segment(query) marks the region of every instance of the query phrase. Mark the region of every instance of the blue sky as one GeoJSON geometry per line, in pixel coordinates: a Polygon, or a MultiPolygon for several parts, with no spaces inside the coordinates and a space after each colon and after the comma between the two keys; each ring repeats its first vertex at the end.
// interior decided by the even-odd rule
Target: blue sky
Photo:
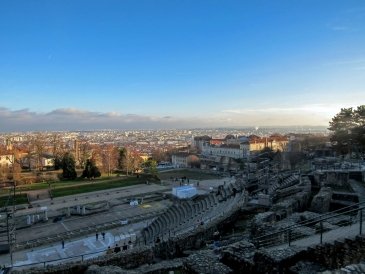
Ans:
{"type": "Polygon", "coordinates": [[[79,129],[110,128],[224,126],[325,125],[343,107],[357,106],[365,103],[365,2],[361,0],[353,1],[322,0],[252,1],[192,1],[156,0],[76,1],[56,0],[48,1],[0,1],[0,127],[4,130],[31,129],[67,129],[80,126],[79,129]]]}

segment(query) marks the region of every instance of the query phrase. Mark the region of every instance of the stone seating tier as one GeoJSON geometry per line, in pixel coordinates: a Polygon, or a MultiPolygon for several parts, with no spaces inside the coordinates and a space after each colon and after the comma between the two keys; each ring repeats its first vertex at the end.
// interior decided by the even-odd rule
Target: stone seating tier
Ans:
{"type": "Polygon", "coordinates": [[[221,216],[232,209],[244,197],[242,192],[237,193],[237,195],[233,196],[233,188],[240,189],[239,184],[232,185],[230,184],[226,187],[222,188],[221,193],[222,194],[217,197],[216,193],[213,193],[195,203],[191,201],[183,201],[178,205],[174,205],[171,207],[154,221],[146,231],[144,234],[149,243],[158,236],[168,235],[165,233],[171,233],[174,235],[180,234],[195,228],[200,225],[202,220],[204,224],[221,216]],[[220,203],[219,200],[223,200],[220,203]]]}
{"type": "Polygon", "coordinates": [[[178,216],[179,216],[177,224],[178,224],[182,221],[181,220],[185,218],[185,216],[184,211],[183,211],[181,206],[178,206],[176,207],[178,216]]]}
{"type": "Polygon", "coordinates": [[[171,210],[173,217],[173,225],[177,224],[179,222],[179,218],[180,216],[178,215],[176,206],[172,206],[171,209],[171,210]]]}
{"type": "Polygon", "coordinates": [[[164,227],[168,227],[169,225],[169,221],[167,219],[167,215],[166,214],[162,214],[161,217],[162,222],[163,226],[164,227]]]}
{"type": "Polygon", "coordinates": [[[193,214],[193,210],[192,205],[190,201],[188,201],[188,202],[184,204],[187,206],[188,210],[188,217],[191,217],[193,214]]]}
{"type": "Polygon", "coordinates": [[[197,204],[197,211],[199,214],[202,210],[203,212],[202,200],[200,200],[197,204]]]}
{"type": "Polygon", "coordinates": [[[214,205],[214,199],[212,195],[208,195],[208,197],[209,207],[213,207],[214,205]]]}
{"type": "Polygon", "coordinates": [[[181,205],[179,205],[179,211],[181,216],[180,221],[180,222],[184,220],[185,220],[186,216],[185,208],[181,205]]]}
{"type": "Polygon", "coordinates": [[[207,198],[204,198],[203,203],[203,211],[205,211],[209,208],[207,198]]]}

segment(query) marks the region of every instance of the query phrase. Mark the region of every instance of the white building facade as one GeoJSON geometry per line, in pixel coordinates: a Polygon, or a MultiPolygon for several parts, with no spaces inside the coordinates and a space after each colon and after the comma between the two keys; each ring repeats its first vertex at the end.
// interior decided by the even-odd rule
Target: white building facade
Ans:
{"type": "Polygon", "coordinates": [[[230,145],[212,146],[207,143],[202,147],[202,154],[208,156],[219,156],[230,157],[236,159],[241,159],[248,158],[250,155],[250,147],[248,143],[242,143],[238,145],[230,145]]]}
{"type": "Polygon", "coordinates": [[[4,155],[0,155],[0,167],[11,167],[13,165],[14,159],[14,155],[10,154],[2,154],[4,155]]]}

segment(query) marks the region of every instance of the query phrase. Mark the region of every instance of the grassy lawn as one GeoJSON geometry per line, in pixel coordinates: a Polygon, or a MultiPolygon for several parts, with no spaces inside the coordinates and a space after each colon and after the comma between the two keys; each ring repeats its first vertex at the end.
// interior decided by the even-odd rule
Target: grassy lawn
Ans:
{"type": "MultiPolygon", "coordinates": [[[[52,189],[52,193],[53,197],[60,197],[64,196],[84,193],[115,188],[123,187],[140,184],[144,184],[146,180],[146,176],[141,176],[141,178],[132,177],[128,178],[117,178],[115,177],[107,179],[93,180],[94,181],[84,180],[67,181],[57,182],[51,183],[52,189]]],[[[20,193],[31,190],[48,189],[48,183],[37,183],[26,187],[20,186],[16,189],[17,193],[15,197],[15,204],[28,204],[27,193],[20,193]]],[[[2,189],[3,196],[0,196],[0,207],[4,207],[7,203],[10,206],[13,202],[11,196],[8,202],[9,196],[9,189],[2,189]]],[[[153,179],[149,178],[147,179],[153,182],[153,179]]]]}
{"type": "MultiPolygon", "coordinates": [[[[28,202],[27,195],[25,194],[16,194],[15,199],[15,203],[16,205],[21,204],[27,204],[28,202]]],[[[0,198],[0,207],[3,207],[7,205],[10,206],[13,204],[12,196],[11,196],[9,201],[8,202],[9,197],[7,196],[3,196],[1,197],[0,198]]]]}
{"type": "MultiPolygon", "coordinates": [[[[141,175],[140,178],[132,177],[127,178],[125,177],[114,177],[100,178],[92,180],[79,179],[66,181],[59,181],[50,183],[51,188],[53,197],[59,197],[76,194],[85,193],[102,190],[123,187],[139,184],[144,184],[147,180],[151,182],[156,181],[155,179],[150,177],[150,175],[141,175]]],[[[50,185],[46,182],[43,183],[36,183],[28,185],[21,185],[16,187],[16,197],[15,204],[21,204],[28,203],[26,191],[48,189],[50,185]]],[[[4,188],[0,190],[0,207],[6,204],[8,200],[8,196],[10,192],[9,188],[4,188]]],[[[13,201],[9,201],[9,205],[11,205],[13,201]]]]}
{"type": "Polygon", "coordinates": [[[173,170],[159,173],[159,176],[161,180],[166,180],[170,179],[170,177],[176,178],[180,178],[185,176],[190,179],[201,180],[214,179],[219,178],[219,175],[210,173],[206,173],[198,170],[197,171],[193,170],[183,169],[181,170],[173,170]]]}
{"type": "MultiPolygon", "coordinates": [[[[52,188],[58,188],[74,186],[92,184],[102,183],[114,180],[121,180],[121,178],[113,177],[105,177],[101,178],[95,179],[91,181],[83,179],[68,180],[52,182],[50,184],[52,188]]],[[[38,182],[40,183],[36,183],[24,185],[18,185],[16,188],[17,192],[24,192],[28,191],[37,190],[48,189],[49,187],[49,183],[47,182],[38,182]]],[[[0,196],[4,195],[8,195],[9,191],[10,191],[9,188],[4,188],[0,189],[0,196]]]]}
{"type": "MultiPolygon", "coordinates": [[[[46,189],[49,187],[48,183],[44,182],[45,183],[36,183],[24,185],[19,185],[16,187],[17,191],[26,191],[37,190],[46,189]]],[[[50,183],[53,185],[57,185],[56,184],[61,186],[64,185],[64,186],[77,183],[81,183],[77,181],[64,181],[62,182],[54,182],[50,183]]],[[[1,194],[6,194],[9,192],[9,188],[7,189],[1,189],[1,194]]]]}
{"type": "MultiPolygon", "coordinates": [[[[46,183],[36,183],[24,185],[20,185],[16,187],[17,192],[23,192],[27,191],[36,190],[46,189],[49,187],[48,183],[44,182],[46,183]]],[[[82,182],[78,181],[63,181],[61,182],[52,182],[51,185],[65,186],[69,186],[71,184],[79,184],[82,182]]],[[[0,196],[2,195],[6,195],[9,193],[10,189],[11,188],[2,188],[0,191],[0,196]]]]}
{"type": "Polygon", "coordinates": [[[60,197],[70,195],[85,193],[109,189],[129,186],[139,184],[144,184],[146,180],[145,178],[132,178],[123,179],[115,180],[109,180],[107,181],[105,180],[101,183],[87,181],[90,183],[86,184],[82,184],[64,187],[60,188],[56,185],[55,184],[55,188],[52,188],[52,193],[53,197],[60,197]]]}

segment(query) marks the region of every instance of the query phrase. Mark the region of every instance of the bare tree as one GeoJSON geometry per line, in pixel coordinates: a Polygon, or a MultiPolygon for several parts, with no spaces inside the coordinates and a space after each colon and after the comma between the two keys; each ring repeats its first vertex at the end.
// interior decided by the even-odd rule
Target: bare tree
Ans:
{"type": "Polygon", "coordinates": [[[7,170],[5,166],[4,165],[0,165],[0,181],[5,181],[7,177],[7,170]]]}
{"type": "Polygon", "coordinates": [[[12,178],[14,181],[15,182],[20,180],[21,167],[20,160],[20,152],[17,148],[13,148],[12,155],[13,155],[13,159],[11,168],[12,178]]]}
{"type": "Polygon", "coordinates": [[[18,149],[13,147],[11,150],[7,151],[6,160],[7,161],[6,165],[2,165],[0,168],[0,175],[2,180],[11,180],[13,181],[15,186],[16,186],[16,182],[20,180],[21,167],[20,162],[20,154],[18,149]]]}
{"type": "Polygon", "coordinates": [[[54,165],[55,169],[59,169],[62,168],[62,161],[63,157],[68,151],[65,144],[62,139],[60,134],[56,133],[54,133],[51,138],[52,146],[52,152],[54,159],[54,165]]]}
{"type": "Polygon", "coordinates": [[[124,148],[120,150],[120,155],[121,159],[120,159],[122,170],[124,170],[125,171],[128,176],[130,172],[135,172],[139,170],[143,161],[142,159],[137,152],[133,151],[132,150],[127,148],[124,148]]]}
{"type": "MultiPolygon", "coordinates": [[[[41,170],[43,169],[42,160],[43,155],[46,151],[46,137],[45,135],[41,133],[37,133],[36,135],[31,138],[30,143],[30,151],[31,155],[34,155],[36,165],[36,169],[41,170]]],[[[28,160],[31,162],[31,159],[28,160]]],[[[31,163],[28,164],[31,165],[31,163]]]]}
{"type": "Polygon", "coordinates": [[[79,143],[79,155],[78,159],[76,159],[77,162],[80,167],[84,167],[86,163],[87,160],[94,156],[92,152],[93,151],[91,145],[85,140],[81,140],[79,143]]]}
{"type": "Polygon", "coordinates": [[[102,160],[103,172],[105,172],[110,176],[112,171],[118,166],[118,153],[119,155],[118,149],[117,147],[111,144],[108,144],[101,147],[101,156],[102,160]]]}

